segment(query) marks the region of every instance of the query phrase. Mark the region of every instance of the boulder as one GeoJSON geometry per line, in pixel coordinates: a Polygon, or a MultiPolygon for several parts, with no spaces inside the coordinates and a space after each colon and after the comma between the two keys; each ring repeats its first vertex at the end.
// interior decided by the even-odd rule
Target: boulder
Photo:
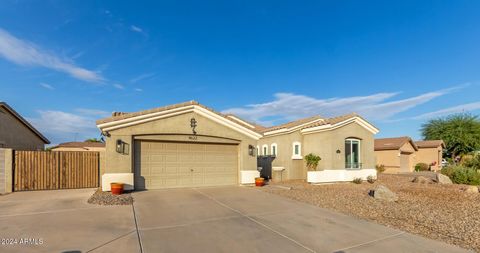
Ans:
{"type": "Polygon", "coordinates": [[[398,201],[398,197],[395,193],[390,190],[385,186],[381,185],[378,185],[375,189],[370,191],[370,195],[376,199],[390,202],[398,201]]]}
{"type": "Polygon", "coordinates": [[[466,188],[464,188],[464,191],[467,193],[477,193],[478,195],[479,191],[479,188],[476,186],[466,186],[466,188]]]}
{"type": "Polygon", "coordinates": [[[434,183],[434,180],[430,178],[422,176],[416,176],[412,181],[413,183],[428,184],[434,183]]]}
{"type": "Polygon", "coordinates": [[[449,177],[445,175],[438,173],[437,174],[437,180],[436,178],[437,183],[442,184],[453,184],[453,183],[449,177]]]}

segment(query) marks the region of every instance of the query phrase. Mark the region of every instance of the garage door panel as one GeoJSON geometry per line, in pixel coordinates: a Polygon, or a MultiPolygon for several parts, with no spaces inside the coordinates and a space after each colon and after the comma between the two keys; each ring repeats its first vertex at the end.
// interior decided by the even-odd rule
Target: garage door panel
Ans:
{"type": "Polygon", "coordinates": [[[237,184],[238,171],[237,166],[238,160],[238,150],[236,145],[212,144],[173,143],[165,142],[136,141],[135,146],[135,183],[139,182],[140,187],[144,186],[147,189],[154,189],[180,187],[193,187],[223,185],[232,185],[237,184]]]}

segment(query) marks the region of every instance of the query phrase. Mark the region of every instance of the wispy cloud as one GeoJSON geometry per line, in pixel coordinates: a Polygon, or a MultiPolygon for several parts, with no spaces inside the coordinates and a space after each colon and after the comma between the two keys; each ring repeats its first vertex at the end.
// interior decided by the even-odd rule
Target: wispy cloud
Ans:
{"type": "Polygon", "coordinates": [[[436,98],[467,86],[461,85],[450,88],[426,93],[416,96],[403,99],[391,100],[400,93],[395,92],[387,93],[378,93],[366,96],[358,96],[350,97],[321,99],[308,96],[289,93],[280,93],[274,94],[274,100],[266,103],[246,105],[245,107],[226,109],[224,113],[232,113],[249,120],[255,121],[267,125],[314,115],[320,115],[326,117],[336,116],[352,112],[356,112],[371,120],[386,120],[398,114],[430,101],[436,98]]]}
{"type": "Polygon", "coordinates": [[[131,79],[130,82],[132,83],[136,83],[142,80],[148,79],[156,75],[154,74],[156,73],[144,73],[146,74],[142,74],[136,77],[131,79]]]}
{"type": "Polygon", "coordinates": [[[411,119],[427,119],[444,116],[451,114],[458,113],[469,112],[473,111],[480,110],[480,102],[474,102],[472,103],[464,104],[447,108],[427,113],[422,114],[414,117],[411,119]]]}
{"type": "Polygon", "coordinates": [[[114,87],[118,89],[122,89],[122,90],[126,88],[122,85],[117,83],[112,85],[114,86],[114,87]]]}
{"type": "Polygon", "coordinates": [[[51,90],[54,90],[55,88],[49,84],[45,83],[43,83],[43,82],[39,84],[41,87],[51,90]]]}
{"type": "Polygon", "coordinates": [[[17,38],[6,31],[0,28],[0,56],[10,61],[20,65],[29,66],[39,66],[66,73],[75,78],[84,81],[98,83],[105,80],[101,75],[95,72],[75,65],[71,59],[61,59],[55,55],[47,52],[32,43],[17,38]]]}
{"type": "Polygon", "coordinates": [[[140,88],[135,88],[135,91],[140,92],[142,92],[144,90],[140,88]]]}
{"type": "Polygon", "coordinates": [[[106,117],[110,114],[104,110],[92,109],[78,108],[72,112],[68,112],[57,110],[37,110],[38,116],[28,119],[31,123],[49,138],[53,143],[57,143],[76,140],[79,141],[89,138],[98,137],[100,133],[96,126],[95,121],[100,118],[106,117]]]}
{"type": "Polygon", "coordinates": [[[141,28],[134,25],[131,25],[130,27],[131,31],[139,33],[143,33],[143,29],[141,29],[141,28]]]}

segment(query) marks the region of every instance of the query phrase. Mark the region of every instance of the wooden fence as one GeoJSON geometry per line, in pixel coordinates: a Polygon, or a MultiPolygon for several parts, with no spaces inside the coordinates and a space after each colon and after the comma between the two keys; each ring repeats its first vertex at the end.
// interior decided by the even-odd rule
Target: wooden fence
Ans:
{"type": "Polygon", "coordinates": [[[14,191],[42,190],[65,189],[88,188],[99,187],[99,152],[65,151],[15,151],[14,168],[13,178],[14,184],[14,191]]]}

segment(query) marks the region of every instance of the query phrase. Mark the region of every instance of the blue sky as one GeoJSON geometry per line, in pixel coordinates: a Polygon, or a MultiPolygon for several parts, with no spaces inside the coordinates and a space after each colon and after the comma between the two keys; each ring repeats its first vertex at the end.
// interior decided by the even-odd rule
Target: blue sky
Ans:
{"type": "Polygon", "coordinates": [[[419,127],[428,119],[463,111],[480,113],[480,1],[194,1],[190,2],[168,1],[134,2],[118,1],[3,1],[0,5],[0,100],[8,103],[37,127],[54,143],[99,136],[94,121],[116,111],[136,111],[191,100],[196,100],[219,111],[235,113],[246,119],[270,125],[316,114],[328,117],[353,112],[358,112],[381,129],[378,137],[411,135],[415,139],[420,138],[419,127]]]}

